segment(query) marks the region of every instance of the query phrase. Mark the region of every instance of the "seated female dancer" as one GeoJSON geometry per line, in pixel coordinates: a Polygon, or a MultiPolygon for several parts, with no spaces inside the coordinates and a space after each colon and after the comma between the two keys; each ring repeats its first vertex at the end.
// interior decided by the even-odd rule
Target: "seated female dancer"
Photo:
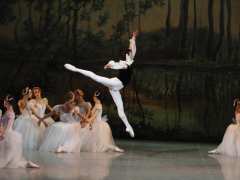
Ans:
{"type": "Polygon", "coordinates": [[[39,166],[30,161],[25,160],[25,159],[22,154],[23,147],[22,146],[22,139],[20,134],[12,129],[13,123],[15,118],[15,114],[13,108],[14,101],[13,97],[9,96],[6,96],[4,100],[4,107],[6,108],[6,112],[0,120],[1,127],[0,130],[0,168],[39,168],[39,166]]]}
{"type": "Polygon", "coordinates": [[[236,122],[229,125],[227,128],[222,141],[220,145],[215,149],[208,152],[208,153],[213,154],[220,154],[237,157],[240,157],[240,101],[239,99],[235,99],[237,100],[234,100],[235,114],[235,120],[236,122]]]}
{"type": "Polygon", "coordinates": [[[89,125],[89,130],[85,136],[81,149],[81,151],[96,152],[103,152],[110,151],[123,152],[125,151],[121,149],[115,145],[112,135],[112,132],[110,127],[106,121],[106,118],[102,117],[102,104],[99,98],[100,94],[101,93],[96,92],[93,97],[94,105],[93,109],[91,110],[91,114],[90,118],[87,119],[81,123],[82,127],[86,127],[86,125],[89,125]]]}
{"type": "Polygon", "coordinates": [[[38,126],[39,117],[38,116],[35,110],[35,108],[31,102],[32,96],[32,90],[27,87],[22,90],[22,97],[18,102],[19,111],[21,112],[21,115],[15,120],[14,125],[14,129],[22,135],[23,143],[23,147],[24,149],[33,150],[37,150],[42,137],[43,131],[43,129],[38,126]]]}
{"type": "Polygon", "coordinates": [[[60,121],[53,124],[47,128],[44,134],[43,140],[39,149],[41,151],[63,152],[78,152],[80,151],[81,137],[81,133],[85,133],[81,130],[80,123],[76,121],[76,116],[74,116],[75,103],[74,98],[75,98],[74,93],[70,90],[65,97],[65,100],[64,104],[56,105],[50,113],[44,116],[41,120],[42,121],[46,118],[50,117],[54,114],[58,114],[60,121]]]}

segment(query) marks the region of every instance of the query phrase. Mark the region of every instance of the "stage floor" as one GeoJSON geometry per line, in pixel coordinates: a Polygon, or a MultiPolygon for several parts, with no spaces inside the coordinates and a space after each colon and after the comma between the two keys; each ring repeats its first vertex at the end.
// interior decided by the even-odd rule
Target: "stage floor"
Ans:
{"type": "Polygon", "coordinates": [[[60,154],[36,152],[25,152],[25,155],[33,161],[41,165],[41,169],[0,169],[0,180],[19,180],[32,179],[51,180],[66,179],[89,180],[172,180],[227,180],[236,180],[240,179],[240,159],[221,156],[208,156],[207,151],[215,147],[215,145],[202,144],[196,143],[177,143],[171,142],[167,143],[163,142],[142,142],[131,140],[133,141],[117,141],[118,145],[126,150],[125,154],[111,153],[82,153],[60,154]]]}

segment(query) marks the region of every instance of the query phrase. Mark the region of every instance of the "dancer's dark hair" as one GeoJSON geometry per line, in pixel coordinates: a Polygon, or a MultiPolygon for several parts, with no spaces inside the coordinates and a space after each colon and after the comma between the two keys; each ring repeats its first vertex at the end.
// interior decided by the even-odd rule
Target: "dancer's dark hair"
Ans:
{"type": "Polygon", "coordinates": [[[65,102],[70,101],[74,101],[75,97],[74,93],[71,91],[70,91],[66,93],[64,99],[65,102]]]}
{"type": "Polygon", "coordinates": [[[240,99],[239,98],[235,98],[237,99],[234,99],[234,103],[233,104],[235,113],[240,113],[240,99]]]}

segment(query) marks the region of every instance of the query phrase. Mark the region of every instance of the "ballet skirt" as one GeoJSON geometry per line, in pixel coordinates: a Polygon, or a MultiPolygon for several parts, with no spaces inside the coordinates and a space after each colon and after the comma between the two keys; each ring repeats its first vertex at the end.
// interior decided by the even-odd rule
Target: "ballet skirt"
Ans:
{"type": "Polygon", "coordinates": [[[18,119],[15,120],[13,129],[22,135],[23,147],[23,149],[32,150],[37,150],[42,137],[43,132],[45,128],[43,127],[39,127],[38,122],[38,120],[35,115],[32,114],[31,109],[31,108],[33,105],[32,101],[31,101],[27,103],[27,104],[21,115],[16,118],[18,119]]]}
{"type": "MultiPolygon", "coordinates": [[[[11,125],[9,129],[5,131],[4,137],[1,141],[0,139],[0,168],[18,168],[22,167],[22,168],[26,167],[27,163],[27,162],[23,156],[22,153],[22,141],[21,134],[13,130],[11,125]]],[[[4,125],[6,128],[8,123],[14,124],[13,123],[15,116],[14,112],[6,112],[2,118],[0,123],[4,125]]]]}
{"type": "Polygon", "coordinates": [[[107,118],[106,117],[102,117],[102,105],[100,104],[96,104],[98,105],[95,105],[97,115],[95,120],[92,125],[92,129],[90,129],[90,127],[87,128],[88,130],[87,134],[83,140],[82,144],[81,151],[94,152],[101,152],[114,151],[119,148],[116,146],[113,138],[111,129],[109,125],[106,121],[107,121],[107,118]]]}
{"type": "Polygon", "coordinates": [[[239,125],[240,119],[240,114],[237,114],[236,117],[236,124],[230,124],[227,128],[224,135],[223,139],[221,143],[214,151],[217,153],[234,157],[240,157],[240,123],[239,125]]]}
{"type": "Polygon", "coordinates": [[[44,134],[42,143],[39,149],[41,151],[48,151],[53,152],[57,151],[60,146],[64,151],[65,152],[79,152],[80,150],[81,142],[80,135],[83,130],[81,127],[79,122],[75,122],[77,121],[73,114],[73,112],[64,112],[63,107],[65,105],[56,105],[53,109],[55,112],[59,114],[59,116],[60,122],[57,122],[53,124],[47,128],[44,134]]]}

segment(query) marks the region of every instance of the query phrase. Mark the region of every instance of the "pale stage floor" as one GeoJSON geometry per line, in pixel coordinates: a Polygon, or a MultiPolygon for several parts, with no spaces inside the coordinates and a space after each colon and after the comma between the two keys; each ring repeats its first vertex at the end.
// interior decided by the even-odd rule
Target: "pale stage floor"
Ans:
{"type": "Polygon", "coordinates": [[[111,153],[84,153],[58,154],[42,152],[25,152],[25,156],[37,163],[42,167],[39,169],[0,169],[0,180],[20,180],[31,179],[35,180],[39,179],[44,180],[72,179],[83,180],[196,180],[240,180],[240,159],[221,156],[210,156],[206,153],[216,145],[201,144],[197,143],[151,142],[142,142],[131,140],[133,141],[117,141],[118,145],[126,150],[125,154],[111,153]]]}

